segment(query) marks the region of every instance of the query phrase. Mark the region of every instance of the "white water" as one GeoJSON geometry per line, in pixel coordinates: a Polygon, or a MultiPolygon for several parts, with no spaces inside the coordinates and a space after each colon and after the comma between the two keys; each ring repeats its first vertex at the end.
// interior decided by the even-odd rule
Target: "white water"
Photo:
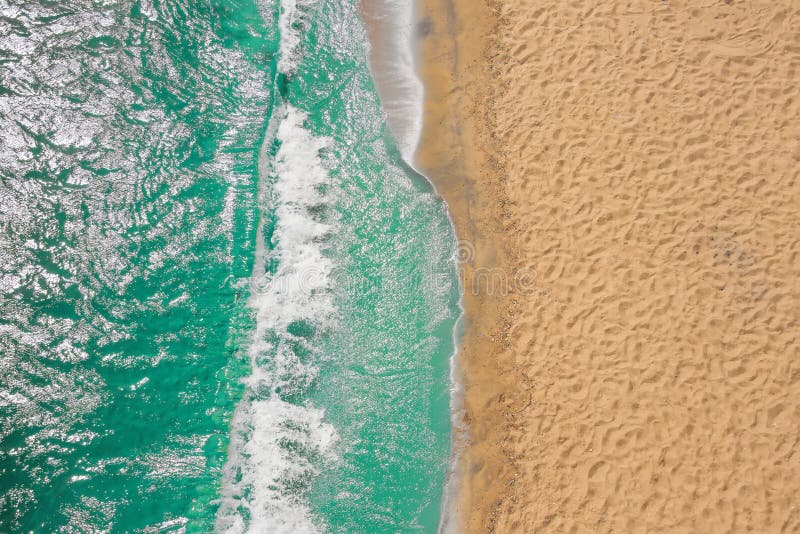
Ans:
{"type": "Polygon", "coordinates": [[[324,328],[333,320],[336,310],[330,293],[331,261],[324,255],[324,242],[332,227],[315,220],[312,210],[326,202],[319,188],[330,181],[319,155],[330,141],[312,136],[304,127],[305,114],[289,105],[276,111],[272,121],[279,126],[271,129],[281,146],[261,180],[270,181],[262,190],[271,192],[271,198],[263,199],[265,211],[276,213],[272,252],[263,241],[259,246],[251,284],[252,292],[249,304],[255,313],[256,325],[249,351],[252,373],[246,380],[247,391],[233,418],[233,432],[224,482],[223,501],[218,517],[217,529],[226,532],[312,533],[318,530],[302,492],[297,490],[318,470],[310,458],[320,457],[329,462],[336,461],[335,446],[338,440],[335,429],[324,421],[324,411],[309,404],[292,404],[283,400],[282,395],[303,391],[316,378],[316,368],[301,361],[292,348],[291,343],[302,343],[314,351],[308,340],[294,336],[288,330],[291,324],[301,321],[316,328],[324,328]],[[265,265],[275,258],[279,262],[274,274],[269,275],[265,265]],[[246,508],[251,519],[245,521],[237,507],[246,508]],[[296,445],[287,449],[287,442],[296,445]]]}
{"type": "MultiPolygon", "coordinates": [[[[265,243],[263,220],[260,225],[249,305],[254,312],[256,324],[248,351],[252,372],[245,382],[247,389],[233,416],[231,441],[228,460],[224,470],[222,498],[216,525],[219,532],[244,533],[306,534],[319,531],[321,527],[313,518],[302,487],[318,470],[312,459],[334,462],[338,437],[334,428],[324,421],[324,411],[308,403],[300,405],[287,402],[281,396],[304,390],[313,382],[317,372],[313,365],[303,363],[292,348],[292,343],[302,343],[307,350],[315,351],[309,340],[294,336],[288,330],[293,323],[301,322],[321,330],[332,321],[336,311],[330,291],[332,263],[324,253],[325,238],[333,228],[316,220],[312,211],[327,202],[320,189],[331,180],[319,152],[330,144],[329,140],[313,136],[304,126],[306,114],[286,104],[274,112],[263,144],[259,166],[261,214],[274,213],[275,221],[272,243],[265,243]],[[281,144],[271,162],[268,153],[274,139],[281,144]],[[273,274],[268,267],[277,261],[273,274]]],[[[299,59],[300,31],[304,24],[302,9],[312,3],[304,0],[283,0],[278,22],[281,38],[278,71],[285,74],[293,73],[299,59]]]]}
{"type": "Polygon", "coordinates": [[[280,0],[280,13],[278,23],[280,35],[278,72],[285,74],[290,74],[294,73],[299,62],[300,46],[302,35],[302,30],[306,25],[307,21],[305,14],[308,8],[316,4],[316,0],[280,0]]]}
{"type": "MultiPolygon", "coordinates": [[[[325,421],[324,410],[309,404],[290,404],[281,396],[306,389],[316,377],[316,368],[299,361],[288,342],[308,343],[288,333],[288,326],[301,321],[317,328],[326,328],[335,320],[336,310],[330,293],[331,273],[334,267],[325,252],[325,239],[334,229],[330,223],[320,223],[312,214],[315,208],[327,202],[319,187],[330,179],[319,154],[330,142],[312,135],[304,127],[305,114],[289,105],[275,111],[262,148],[261,170],[262,212],[275,212],[274,248],[258,242],[252,279],[253,295],[249,303],[255,313],[256,326],[249,354],[253,374],[246,380],[247,390],[234,415],[232,436],[217,526],[218,531],[231,532],[310,533],[324,529],[312,515],[300,486],[319,472],[311,456],[335,463],[338,437],[335,429],[325,421]],[[282,144],[270,163],[266,152],[275,138],[282,144]],[[264,276],[265,266],[277,260],[277,269],[272,276],[264,276]],[[297,445],[288,450],[286,442],[297,445]]],[[[388,122],[403,158],[412,167],[422,128],[423,86],[416,72],[414,17],[412,2],[389,0],[379,10],[385,19],[383,66],[371,64],[388,122]]],[[[306,23],[303,12],[314,0],[283,0],[278,22],[281,35],[279,73],[294,74],[300,57],[301,32],[306,23]]],[[[451,361],[451,403],[455,456],[457,452],[456,442],[465,435],[461,430],[461,399],[455,355],[451,361]]],[[[443,501],[441,530],[450,532],[456,525],[448,521],[454,510],[453,490],[457,479],[451,468],[443,501]]]]}

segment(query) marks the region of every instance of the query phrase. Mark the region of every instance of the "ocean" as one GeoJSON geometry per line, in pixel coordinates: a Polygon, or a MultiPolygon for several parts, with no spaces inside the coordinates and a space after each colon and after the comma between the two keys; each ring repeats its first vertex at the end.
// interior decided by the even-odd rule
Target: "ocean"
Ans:
{"type": "Polygon", "coordinates": [[[434,532],[438,527],[451,450],[450,405],[454,328],[460,316],[455,237],[445,204],[413,166],[413,132],[390,129],[367,62],[369,45],[356,0],[74,0],[70,2],[0,0],[0,436],[0,532],[434,532]]]}

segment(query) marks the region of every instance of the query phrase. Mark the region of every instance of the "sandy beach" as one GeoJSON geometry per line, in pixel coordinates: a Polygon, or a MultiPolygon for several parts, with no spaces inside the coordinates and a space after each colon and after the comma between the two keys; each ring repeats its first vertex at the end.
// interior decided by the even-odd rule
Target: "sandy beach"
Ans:
{"type": "Polygon", "coordinates": [[[515,0],[487,4],[471,0],[423,0],[417,22],[425,90],[425,120],[417,161],[448,203],[462,244],[466,328],[459,360],[469,436],[459,464],[458,500],[449,525],[465,532],[646,532],[797,531],[800,527],[800,461],[795,450],[800,437],[800,283],[800,183],[800,99],[796,96],[800,70],[800,5],[791,1],[610,1],[585,3],[515,0]],[[473,282],[486,270],[508,273],[508,280],[524,280],[505,289],[473,282]]]}

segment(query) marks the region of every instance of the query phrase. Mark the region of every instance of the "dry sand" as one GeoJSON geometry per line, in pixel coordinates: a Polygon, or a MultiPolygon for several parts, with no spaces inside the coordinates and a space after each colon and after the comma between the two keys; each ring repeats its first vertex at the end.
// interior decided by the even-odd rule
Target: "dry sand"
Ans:
{"type": "Polygon", "coordinates": [[[461,356],[470,442],[462,458],[458,515],[465,532],[645,532],[800,531],[800,256],[800,4],[796,1],[616,1],[508,0],[487,6],[483,0],[424,0],[419,13],[427,116],[418,161],[448,202],[464,246],[467,329],[461,356]],[[471,286],[476,269],[497,268],[509,273],[536,273],[535,283],[508,295],[471,286]]]}

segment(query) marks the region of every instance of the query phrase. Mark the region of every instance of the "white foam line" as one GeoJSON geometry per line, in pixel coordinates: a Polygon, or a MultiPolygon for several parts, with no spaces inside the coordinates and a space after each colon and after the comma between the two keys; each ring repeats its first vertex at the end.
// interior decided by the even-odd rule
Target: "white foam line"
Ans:
{"type": "Polygon", "coordinates": [[[217,522],[217,532],[238,533],[312,534],[319,530],[308,505],[302,497],[292,494],[292,485],[318,473],[316,467],[307,459],[299,456],[286,447],[287,442],[317,454],[331,457],[338,438],[332,426],[324,422],[324,411],[306,406],[293,405],[273,395],[267,400],[247,401],[237,410],[236,429],[232,442],[236,444],[229,459],[241,480],[228,485],[217,522]],[[246,522],[240,508],[245,508],[250,516],[246,522]]]}
{"type": "MultiPolygon", "coordinates": [[[[259,203],[263,214],[272,213],[275,218],[271,244],[265,243],[264,220],[259,223],[249,305],[255,316],[255,327],[248,351],[252,373],[245,381],[246,391],[233,416],[229,454],[223,475],[223,492],[216,526],[217,532],[240,533],[310,534],[320,530],[304,494],[298,492],[318,471],[319,460],[334,461],[338,437],[334,427],[324,421],[324,411],[309,404],[293,404],[284,400],[281,395],[303,392],[313,381],[318,370],[311,364],[303,363],[292,348],[292,343],[310,343],[288,333],[289,326],[301,321],[322,329],[336,313],[330,290],[332,263],[324,254],[324,240],[333,228],[316,220],[312,211],[326,202],[320,188],[329,181],[329,175],[320,158],[320,151],[330,145],[330,140],[313,136],[304,126],[307,115],[289,105],[280,105],[273,112],[259,156],[259,203]],[[273,159],[268,155],[275,140],[280,144],[273,159]]],[[[306,24],[304,9],[314,4],[316,0],[282,0],[278,20],[280,39],[278,71],[283,74],[293,74],[300,59],[301,32],[306,24]]]]}
{"type": "Polygon", "coordinates": [[[324,421],[324,411],[308,403],[300,405],[287,402],[280,396],[304,391],[316,377],[317,367],[301,362],[290,344],[304,341],[287,332],[290,324],[302,321],[324,329],[336,312],[330,290],[332,263],[324,254],[324,240],[333,228],[314,219],[313,210],[327,201],[319,188],[331,179],[320,158],[320,151],[331,144],[328,139],[313,136],[304,126],[306,114],[288,105],[274,110],[259,160],[260,200],[264,213],[273,212],[276,218],[271,252],[264,241],[263,222],[259,225],[256,260],[252,277],[249,305],[255,314],[256,324],[248,351],[253,374],[245,380],[246,391],[233,416],[231,442],[223,479],[222,501],[217,518],[217,531],[231,533],[309,534],[320,530],[305,497],[296,490],[318,473],[315,457],[328,462],[335,461],[335,445],[338,439],[335,429],[324,421]],[[268,151],[274,139],[281,143],[273,159],[269,162],[268,151]],[[274,273],[269,275],[265,265],[273,258],[279,261],[274,273]]]}
{"type": "Polygon", "coordinates": [[[280,0],[280,12],[278,22],[280,35],[279,52],[278,71],[285,74],[293,74],[298,66],[302,29],[306,23],[304,9],[316,4],[317,0],[280,0]]]}
{"type": "MultiPolygon", "coordinates": [[[[438,530],[439,534],[457,534],[460,530],[458,514],[459,498],[459,489],[463,481],[461,459],[464,449],[469,441],[469,428],[466,422],[464,400],[464,393],[458,355],[465,317],[463,295],[463,287],[460,287],[459,309],[460,315],[453,329],[453,341],[454,351],[450,359],[451,456],[443,491],[438,530]]],[[[456,269],[460,268],[456,259],[456,269]]]]}

